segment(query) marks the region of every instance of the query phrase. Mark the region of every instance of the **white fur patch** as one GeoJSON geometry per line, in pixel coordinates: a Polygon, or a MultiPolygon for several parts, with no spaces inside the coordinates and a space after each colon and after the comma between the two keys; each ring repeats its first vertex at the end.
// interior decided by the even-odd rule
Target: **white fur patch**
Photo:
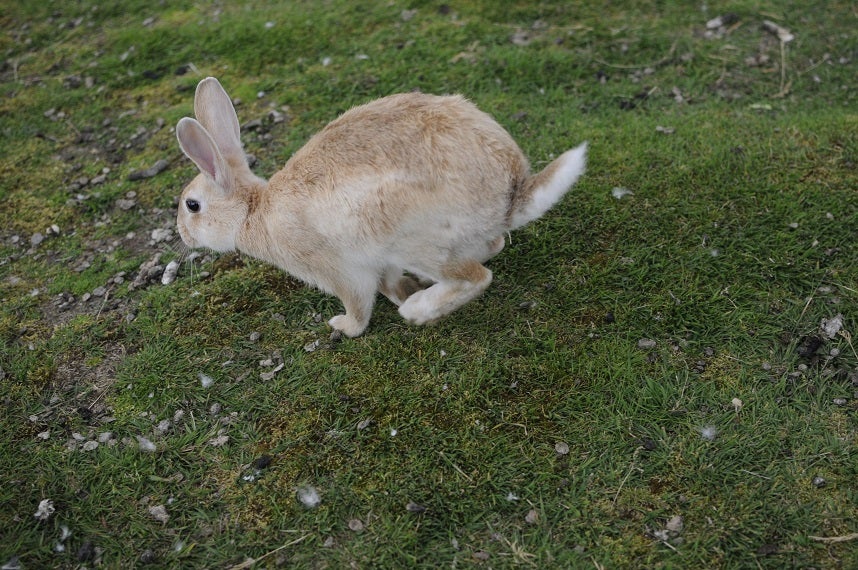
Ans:
{"type": "Polygon", "coordinates": [[[543,185],[535,189],[529,203],[512,217],[512,229],[517,228],[541,216],[559,201],[585,171],[586,163],[587,144],[586,142],[573,149],[567,151],[555,160],[558,166],[552,177],[543,185]]]}

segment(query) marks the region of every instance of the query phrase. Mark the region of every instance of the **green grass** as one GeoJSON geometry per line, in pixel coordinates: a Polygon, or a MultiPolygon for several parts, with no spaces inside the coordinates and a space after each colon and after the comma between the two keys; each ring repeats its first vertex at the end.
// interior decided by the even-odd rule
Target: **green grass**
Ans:
{"type": "Polygon", "coordinates": [[[826,544],[812,537],[848,537],[858,532],[857,355],[852,338],[858,313],[856,59],[858,14],[849,2],[744,2],[674,3],[634,1],[586,4],[555,1],[161,3],[125,1],[108,3],[1,2],[0,215],[0,565],[17,558],[23,568],[131,567],[228,568],[256,558],[255,567],[328,568],[534,567],[539,568],[848,568],[858,566],[856,539],[826,544]],[[326,322],[340,303],[254,260],[212,255],[184,265],[176,283],[129,289],[140,265],[161,251],[163,262],[177,256],[177,243],[147,244],[152,229],[172,225],[174,201],[194,169],[179,151],[170,126],[192,112],[193,87],[205,75],[216,75],[235,98],[242,123],[279,109],[288,119],[243,136],[260,174],[269,175],[331,118],[355,105],[396,91],[462,92],[509,129],[536,168],[583,140],[591,141],[588,173],[561,205],[523,229],[490,265],[496,279],[484,296],[432,327],[410,327],[381,299],[365,336],[331,344],[326,322]],[[822,319],[843,316],[842,332],[807,354],[822,319]],[[705,22],[727,12],[739,17],[722,37],[706,37],[705,22]],[[164,157],[171,167],[153,179],[131,183],[126,176],[164,157]],[[796,34],[785,50],[760,24],[768,18],[796,34]],[[321,504],[306,509],[295,490],[310,485],[320,493],[321,504]],[[110,285],[108,297],[79,300],[123,271],[126,282],[110,285]],[[72,182],[110,169],[104,184],[71,190],[72,182]],[[43,523],[33,517],[42,499],[51,499],[57,511],[43,523]],[[54,224],[62,230],[31,249],[30,237],[54,224]],[[126,212],[115,203],[132,190],[138,206],[126,212]],[[675,515],[684,523],[676,536],[661,534],[675,515]],[[161,504],[170,518],[158,522],[148,509],[161,504]],[[63,293],[78,300],[70,311],[59,309],[63,293]],[[155,443],[155,453],[141,451],[138,435],[155,443]],[[619,186],[634,192],[617,201],[610,192],[619,186]],[[96,449],[81,447],[109,431],[96,449]],[[510,41],[527,30],[526,46],[510,41]]]}

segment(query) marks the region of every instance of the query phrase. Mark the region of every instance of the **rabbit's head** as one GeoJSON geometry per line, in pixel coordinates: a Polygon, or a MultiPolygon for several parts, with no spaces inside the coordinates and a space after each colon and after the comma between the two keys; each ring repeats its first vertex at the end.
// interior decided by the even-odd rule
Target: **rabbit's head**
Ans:
{"type": "Polygon", "coordinates": [[[248,189],[267,184],[251,172],[241,147],[239,123],[230,98],[216,79],[209,77],[198,83],[194,104],[196,119],[182,118],[177,125],[176,132],[181,149],[199,168],[200,172],[183,190],[178,206],[177,226],[183,241],[192,248],[204,247],[223,252],[236,249],[236,239],[245,221],[248,210],[248,189]]]}

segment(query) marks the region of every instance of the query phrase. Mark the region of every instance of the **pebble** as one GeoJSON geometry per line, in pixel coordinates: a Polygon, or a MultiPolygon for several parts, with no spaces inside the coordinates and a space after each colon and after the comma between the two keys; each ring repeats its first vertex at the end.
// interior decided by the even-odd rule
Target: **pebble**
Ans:
{"type": "Polygon", "coordinates": [[[361,532],[365,529],[363,522],[358,519],[352,519],[348,521],[348,525],[349,529],[355,532],[361,532]]]}
{"type": "Polygon", "coordinates": [[[161,283],[164,285],[168,285],[175,281],[178,271],[180,263],[176,260],[171,260],[165,268],[161,278],[161,283]]]}
{"type": "Polygon", "coordinates": [[[156,228],[150,233],[151,240],[157,243],[170,240],[173,234],[172,230],[168,228],[156,228]]]}
{"type": "Polygon", "coordinates": [[[159,522],[166,523],[169,519],[169,515],[164,505],[156,505],[148,508],[148,512],[150,516],[159,522]]]}
{"type": "Polygon", "coordinates": [[[44,237],[42,233],[36,232],[31,236],[30,240],[31,246],[35,247],[39,245],[43,242],[45,238],[44,237]]]}
{"type": "Polygon", "coordinates": [[[156,433],[163,434],[167,432],[171,427],[171,421],[168,419],[164,419],[159,422],[155,428],[156,433]]]}
{"type": "Polygon", "coordinates": [[[570,449],[567,443],[563,442],[557,442],[554,447],[557,454],[562,455],[567,455],[570,449]]]}
{"type": "Polygon", "coordinates": [[[812,483],[815,487],[820,488],[824,487],[827,483],[827,482],[823,477],[819,476],[816,476],[812,478],[812,483]]]}
{"type": "Polygon", "coordinates": [[[92,451],[96,449],[99,445],[99,441],[89,440],[84,443],[82,447],[83,451],[92,451]]]}
{"type": "Polygon", "coordinates": [[[669,520],[666,524],[665,529],[673,535],[678,535],[683,530],[684,526],[684,520],[682,516],[676,515],[669,520]]]}
{"type": "Polygon", "coordinates": [[[155,176],[165,170],[170,165],[165,159],[160,159],[152,166],[142,170],[132,171],[128,176],[128,181],[136,181],[154,177],[155,176]]]}
{"type": "Polygon", "coordinates": [[[657,344],[655,340],[650,339],[646,338],[641,338],[643,339],[638,340],[637,345],[638,348],[644,350],[650,350],[656,347],[657,344]]]}
{"type": "Polygon", "coordinates": [[[220,435],[208,441],[208,444],[214,447],[221,447],[228,443],[230,438],[228,435],[220,435]]]}

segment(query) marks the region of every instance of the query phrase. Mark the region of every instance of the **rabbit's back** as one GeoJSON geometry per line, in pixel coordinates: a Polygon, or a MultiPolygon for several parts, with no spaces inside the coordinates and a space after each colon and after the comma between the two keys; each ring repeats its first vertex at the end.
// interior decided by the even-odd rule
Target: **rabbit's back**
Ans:
{"type": "Polygon", "coordinates": [[[386,97],[349,110],[309,140],[270,181],[271,193],[285,192],[279,205],[291,212],[302,210],[304,222],[312,224],[329,239],[373,246],[389,251],[391,243],[407,253],[409,242],[423,243],[430,235],[441,248],[451,248],[472,240],[482,242],[487,235],[498,236],[504,232],[512,195],[529,173],[527,160],[509,134],[488,115],[460,96],[437,96],[418,93],[409,93],[386,97]]]}

